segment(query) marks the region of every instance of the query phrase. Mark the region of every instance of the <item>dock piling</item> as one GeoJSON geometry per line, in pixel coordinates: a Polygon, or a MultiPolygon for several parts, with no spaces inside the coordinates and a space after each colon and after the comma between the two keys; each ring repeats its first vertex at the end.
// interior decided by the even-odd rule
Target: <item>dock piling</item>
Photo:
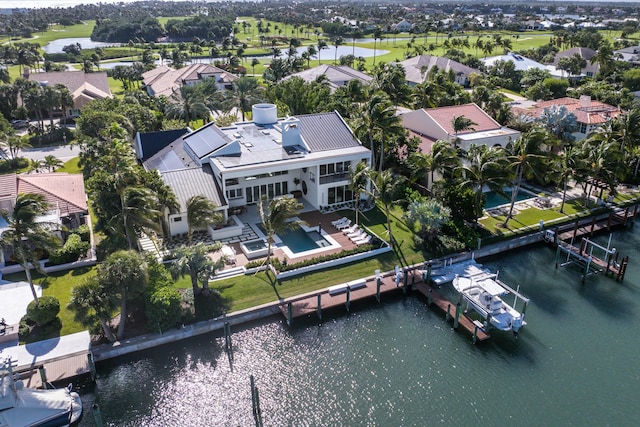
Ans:
{"type": "Polygon", "coordinates": [[[473,336],[472,340],[473,344],[476,344],[477,340],[477,336],[478,326],[476,325],[474,325],[474,329],[473,336]]]}
{"type": "Polygon", "coordinates": [[[433,289],[429,288],[428,293],[427,299],[428,301],[428,306],[431,306],[433,301],[432,290],[433,289]]]}
{"type": "Polygon", "coordinates": [[[98,404],[94,403],[92,406],[92,412],[94,420],[96,427],[102,427],[104,426],[99,406],[98,404]]]}
{"type": "Polygon", "coordinates": [[[293,317],[293,307],[291,302],[289,302],[287,306],[288,313],[287,318],[287,322],[288,326],[290,326],[292,325],[293,317]]]}
{"type": "Polygon", "coordinates": [[[450,302],[447,306],[446,314],[445,319],[447,321],[449,320],[450,316],[450,309],[451,305],[450,302]]]}
{"type": "Polygon", "coordinates": [[[376,279],[376,298],[378,303],[380,303],[380,296],[381,280],[378,276],[376,279]]]}
{"type": "Polygon", "coordinates": [[[456,305],[456,308],[454,322],[454,329],[457,329],[459,325],[459,319],[461,311],[461,305],[459,301],[456,305]]]}
{"type": "Polygon", "coordinates": [[[347,312],[350,312],[350,286],[347,286],[346,291],[346,306],[347,312]]]}
{"type": "Polygon", "coordinates": [[[321,298],[322,294],[318,294],[317,299],[317,313],[319,320],[322,320],[322,309],[321,298]]]}
{"type": "Polygon", "coordinates": [[[90,371],[91,380],[94,382],[96,381],[97,373],[94,359],[93,355],[90,351],[87,355],[88,362],[90,371]]]}

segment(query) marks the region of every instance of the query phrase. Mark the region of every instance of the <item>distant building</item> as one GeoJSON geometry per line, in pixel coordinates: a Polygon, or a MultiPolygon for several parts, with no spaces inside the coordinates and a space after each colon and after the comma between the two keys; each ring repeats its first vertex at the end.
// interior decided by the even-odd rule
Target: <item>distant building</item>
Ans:
{"type": "Polygon", "coordinates": [[[591,64],[591,60],[594,55],[597,52],[589,48],[575,47],[556,53],[553,64],[556,68],[561,58],[568,58],[572,57],[577,54],[586,61],[586,65],[581,71],[581,76],[585,76],[592,77],[596,75],[599,68],[599,64],[591,64]]]}
{"type": "Polygon", "coordinates": [[[38,82],[42,85],[52,85],[61,84],[68,88],[73,98],[73,107],[65,113],[71,116],[78,115],[80,110],[90,101],[97,99],[111,98],[112,94],[109,87],[107,73],[103,72],[87,73],[80,71],[50,72],[31,73],[25,68],[25,77],[29,80],[38,82]]]}
{"type": "Polygon", "coordinates": [[[493,66],[496,62],[501,61],[510,61],[514,63],[516,70],[521,71],[526,71],[535,68],[549,71],[545,65],[521,55],[516,54],[510,51],[508,54],[489,57],[480,59],[486,65],[484,66],[489,67],[493,66]]]}
{"type": "Polygon", "coordinates": [[[636,66],[640,65],[640,46],[632,46],[614,51],[614,58],[621,61],[627,62],[636,66]]]}
{"type": "Polygon", "coordinates": [[[531,108],[512,107],[512,111],[515,115],[522,114],[535,118],[540,118],[543,114],[545,110],[553,106],[558,107],[565,107],[576,116],[578,124],[578,130],[572,134],[578,140],[583,139],[596,129],[611,119],[621,114],[621,110],[617,107],[612,106],[599,101],[594,101],[588,96],[581,96],[580,99],[571,98],[567,97],[535,103],[531,108]]]}
{"type": "Polygon", "coordinates": [[[192,64],[179,69],[173,69],[167,66],[162,66],[146,72],[142,74],[143,80],[143,84],[146,88],[148,95],[157,97],[163,95],[169,97],[183,85],[193,85],[202,82],[207,79],[215,79],[220,90],[226,89],[230,89],[233,82],[238,80],[239,77],[217,67],[207,64],[192,64]]]}
{"type": "Polygon", "coordinates": [[[403,19],[403,20],[392,26],[392,28],[401,32],[410,32],[413,28],[415,26],[405,19],[403,19]]]}
{"type": "Polygon", "coordinates": [[[416,85],[425,81],[428,74],[433,68],[447,72],[451,70],[455,73],[455,82],[464,86],[468,85],[468,78],[471,73],[480,73],[480,71],[445,57],[432,56],[428,55],[421,55],[399,62],[404,68],[407,82],[412,85],[416,85]]]}
{"type": "Polygon", "coordinates": [[[286,76],[283,80],[287,80],[296,77],[302,78],[305,82],[310,83],[317,80],[320,76],[324,76],[333,93],[338,87],[347,85],[352,80],[359,80],[365,85],[369,84],[374,78],[360,71],[354,69],[348,66],[338,66],[326,64],[323,64],[318,66],[286,76]]]}

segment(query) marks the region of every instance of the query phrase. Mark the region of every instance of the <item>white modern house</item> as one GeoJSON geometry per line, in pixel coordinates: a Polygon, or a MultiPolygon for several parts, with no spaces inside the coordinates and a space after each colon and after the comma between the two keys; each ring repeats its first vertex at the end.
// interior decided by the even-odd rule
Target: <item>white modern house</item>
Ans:
{"type": "Polygon", "coordinates": [[[370,161],[370,151],[362,145],[340,115],[336,112],[303,115],[278,119],[276,106],[271,104],[255,104],[253,108],[253,121],[237,123],[231,127],[220,128],[211,123],[195,131],[186,134],[167,146],[143,163],[146,168],[159,170],[165,182],[173,188],[181,205],[180,212],[168,215],[171,236],[186,231],[186,200],[193,195],[204,195],[218,205],[226,218],[243,211],[265,196],[269,199],[277,197],[295,197],[308,208],[323,210],[327,208],[343,206],[355,198],[349,188],[349,170],[361,161],[370,161]]]}

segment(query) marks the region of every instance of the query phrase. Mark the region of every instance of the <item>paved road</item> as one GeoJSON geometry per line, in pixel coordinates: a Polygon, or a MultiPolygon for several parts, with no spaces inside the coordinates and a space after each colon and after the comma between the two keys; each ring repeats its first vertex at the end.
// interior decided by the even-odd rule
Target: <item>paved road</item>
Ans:
{"type": "Polygon", "coordinates": [[[34,160],[43,160],[48,155],[52,155],[61,160],[66,161],[74,157],[77,157],[79,153],[79,148],[68,145],[62,145],[60,146],[51,146],[35,148],[32,148],[20,151],[19,155],[34,160]]]}

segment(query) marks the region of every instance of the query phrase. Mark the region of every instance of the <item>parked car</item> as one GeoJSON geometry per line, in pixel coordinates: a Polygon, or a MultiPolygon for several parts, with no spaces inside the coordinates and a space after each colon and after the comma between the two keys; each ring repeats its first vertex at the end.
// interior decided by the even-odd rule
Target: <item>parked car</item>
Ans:
{"type": "Polygon", "coordinates": [[[29,125],[29,120],[12,120],[11,123],[12,127],[16,129],[23,129],[28,127],[29,125]]]}

